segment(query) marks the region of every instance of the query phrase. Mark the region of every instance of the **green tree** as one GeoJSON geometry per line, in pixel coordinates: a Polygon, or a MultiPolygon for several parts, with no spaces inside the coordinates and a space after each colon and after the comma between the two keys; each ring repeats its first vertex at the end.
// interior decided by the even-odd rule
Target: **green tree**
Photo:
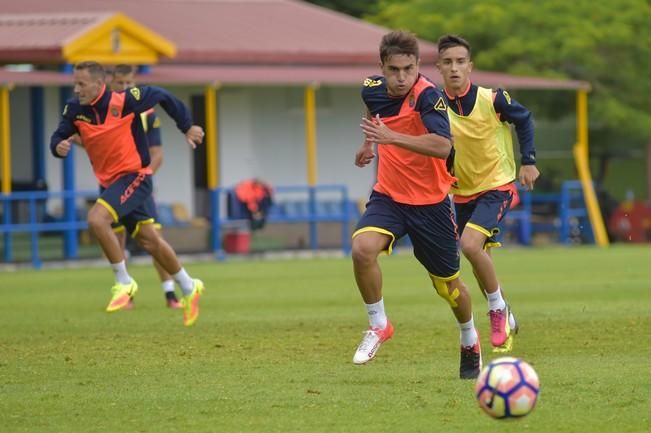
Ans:
{"type": "Polygon", "coordinates": [[[377,12],[377,1],[359,0],[307,0],[307,2],[344,13],[358,18],[377,12]]]}
{"type": "MultiPolygon", "coordinates": [[[[423,39],[436,41],[440,35],[447,33],[459,34],[472,42],[475,67],[479,69],[505,72],[513,74],[584,80],[591,83],[590,107],[591,141],[604,137],[618,137],[610,146],[625,146],[627,142],[641,142],[651,137],[651,79],[651,4],[646,0],[548,0],[537,2],[526,0],[469,0],[456,2],[439,0],[381,0],[374,15],[367,17],[369,21],[392,28],[410,29],[423,39]]],[[[541,98],[547,113],[563,114],[554,96],[541,98]]],[[[574,108],[565,104],[565,112],[574,108]]]]}

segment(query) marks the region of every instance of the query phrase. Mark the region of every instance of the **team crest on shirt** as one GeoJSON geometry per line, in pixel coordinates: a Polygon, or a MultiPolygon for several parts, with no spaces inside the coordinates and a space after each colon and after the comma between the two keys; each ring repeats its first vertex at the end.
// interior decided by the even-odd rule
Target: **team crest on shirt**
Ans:
{"type": "Polygon", "coordinates": [[[370,78],[366,78],[363,83],[364,87],[376,87],[381,85],[382,84],[382,80],[375,80],[370,78]]]}
{"type": "Polygon", "coordinates": [[[134,87],[130,89],[130,92],[136,100],[137,101],[141,100],[140,99],[141,94],[139,88],[135,87],[134,87]]]}
{"type": "Polygon", "coordinates": [[[415,97],[413,93],[410,93],[409,98],[409,107],[412,108],[415,106],[415,97]]]}
{"type": "Polygon", "coordinates": [[[114,117],[119,117],[119,108],[116,106],[111,106],[110,109],[111,115],[114,117]]]}
{"type": "Polygon", "coordinates": [[[83,121],[84,122],[88,123],[92,123],[92,120],[86,116],[82,114],[78,114],[77,116],[76,114],[75,120],[83,121]]]}
{"type": "Polygon", "coordinates": [[[506,100],[509,105],[511,104],[511,98],[509,94],[506,90],[503,90],[502,93],[506,100]]]}
{"type": "Polygon", "coordinates": [[[440,111],[445,111],[447,110],[447,106],[444,101],[443,98],[444,97],[439,97],[439,98],[435,104],[434,106],[435,110],[440,111]]]}

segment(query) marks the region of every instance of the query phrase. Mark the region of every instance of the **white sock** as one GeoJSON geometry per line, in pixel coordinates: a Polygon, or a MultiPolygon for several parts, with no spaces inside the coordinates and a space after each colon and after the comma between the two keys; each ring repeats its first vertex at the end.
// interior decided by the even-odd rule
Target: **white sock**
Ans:
{"type": "Polygon", "coordinates": [[[178,283],[181,289],[185,296],[187,296],[191,294],[193,290],[194,283],[192,279],[183,267],[180,271],[173,275],[174,280],[178,283]]]}
{"type": "Polygon", "coordinates": [[[488,304],[489,310],[493,311],[498,310],[502,310],[507,306],[502,296],[501,290],[499,286],[495,292],[491,293],[487,293],[488,304]]]}
{"type": "Polygon", "coordinates": [[[383,298],[376,303],[370,304],[365,304],[367,310],[369,321],[371,328],[375,328],[384,329],[387,325],[387,318],[384,307],[383,298]]]}
{"type": "Polygon", "coordinates": [[[164,292],[165,293],[175,292],[174,291],[175,287],[174,285],[174,281],[173,279],[169,279],[162,282],[161,285],[164,292]]]}
{"type": "Polygon", "coordinates": [[[460,341],[462,347],[470,347],[475,345],[478,340],[478,336],[474,324],[474,319],[471,317],[470,321],[463,323],[459,323],[460,333],[460,341]]]}
{"type": "Polygon", "coordinates": [[[111,266],[114,272],[116,282],[123,284],[130,284],[132,280],[130,276],[127,271],[126,265],[124,260],[117,263],[112,263],[111,266]]]}

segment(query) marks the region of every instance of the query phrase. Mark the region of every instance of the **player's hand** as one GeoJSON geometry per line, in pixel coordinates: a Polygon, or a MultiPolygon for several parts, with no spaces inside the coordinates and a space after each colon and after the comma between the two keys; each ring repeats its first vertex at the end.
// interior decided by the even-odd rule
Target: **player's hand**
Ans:
{"type": "Polygon", "coordinates": [[[370,141],[366,140],[364,143],[356,153],[355,158],[355,165],[359,167],[363,167],[369,164],[373,159],[376,155],[373,149],[373,145],[370,141]]]}
{"type": "Polygon", "coordinates": [[[81,139],[80,135],[77,133],[75,133],[67,139],[72,144],[78,145],[79,146],[83,148],[84,146],[81,139]]]}
{"type": "Polygon", "coordinates": [[[527,190],[532,191],[534,186],[535,181],[536,181],[540,174],[538,170],[535,165],[524,165],[520,167],[519,174],[518,178],[521,186],[526,187],[527,190]]]}
{"type": "Polygon", "coordinates": [[[362,118],[362,122],[360,125],[366,136],[367,140],[377,143],[392,143],[394,135],[393,131],[383,123],[378,114],[377,116],[371,119],[366,118],[362,118]]]}
{"type": "Polygon", "coordinates": [[[68,139],[60,141],[57,145],[55,149],[57,154],[62,157],[66,157],[69,152],[72,146],[72,144],[68,139]]]}
{"type": "Polygon", "coordinates": [[[197,145],[202,143],[205,134],[202,127],[197,125],[192,125],[186,132],[185,134],[187,142],[191,145],[194,150],[197,145]]]}

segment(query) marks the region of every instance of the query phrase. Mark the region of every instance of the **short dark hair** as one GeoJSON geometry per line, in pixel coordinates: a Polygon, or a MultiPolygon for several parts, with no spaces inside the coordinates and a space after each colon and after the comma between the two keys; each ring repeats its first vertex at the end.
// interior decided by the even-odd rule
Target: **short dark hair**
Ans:
{"type": "Polygon", "coordinates": [[[133,65],[125,64],[119,64],[114,67],[112,74],[114,77],[116,74],[125,75],[135,73],[135,69],[133,65]]]}
{"type": "Polygon", "coordinates": [[[463,38],[456,35],[448,34],[440,37],[437,42],[439,55],[444,51],[450,48],[457,46],[461,46],[467,49],[469,57],[471,53],[471,48],[469,43],[463,38]]]}
{"type": "Polygon", "coordinates": [[[106,73],[102,65],[95,61],[86,61],[75,64],[74,70],[88,70],[89,74],[94,78],[104,81],[106,73]]]}
{"type": "Polygon", "coordinates": [[[380,59],[383,64],[391,55],[413,55],[417,60],[419,57],[419,51],[418,40],[413,33],[406,31],[393,31],[383,36],[380,46],[380,59]]]}

